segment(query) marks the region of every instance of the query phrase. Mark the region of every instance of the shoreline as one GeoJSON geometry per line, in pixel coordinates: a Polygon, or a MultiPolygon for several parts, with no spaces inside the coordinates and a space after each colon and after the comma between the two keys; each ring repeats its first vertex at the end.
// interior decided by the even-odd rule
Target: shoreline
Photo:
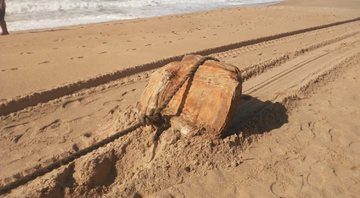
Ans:
{"type": "Polygon", "coordinates": [[[73,29],[84,28],[92,26],[105,25],[116,23],[127,22],[131,22],[145,20],[152,20],[164,17],[174,17],[186,15],[199,14],[216,11],[227,10],[237,9],[242,8],[250,8],[257,7],[270,6],[279,5],[285,1],[287,0],[277,0],[277,2],[267,3],[258,3],[252,4],[242,5],[231,7],[216,8],[207,10],[203,10],[187,12],[171,14],[154,16],[125,19],[120,19],[107,21],[90,23],[78,24],[53,27],[34,29],[21,30],[17,31],[13,31],[9,30],[13,34],[19,34],[36,33],[47,32],[60,31],[64,31],[73,29]]]}
{"type": "MultiPolygon", "coordinates": [[[[303,2],[300,0],[276,0],[275,2],[267,3],[258,3],[242,5],[231,7],[216,8],[207,10],[192,11],[188,12],[171,14],[154,16],[134,18],[128,19],[121,19],[99,22],[89,23],[69,25],[54,27],[34,29],[21,30],[17,31],[10,31],[14,34],[18,34],[37,33],[44,32],[63,31],[80,28],[84,28],[101,25],[106,25],[114,23],[125,22],[129,22],[145,20],[152,20],[164,17],[174,17],[183,15],[187,15],[198,14],[216,11],[227,10],[232,10],[242,8],[252,8],[270,6],[296,6],[319,7],[325,8],[352,9],[360,9],[360,5],[353,6],[352,2],[357,0],[346,0],[344,6],[325,6],[323,0],[314,0],[312,4],[307,1],[303,2]],[[352,4],[350,5],[347,4],[352,4]]],[[[333,0],[332,0],[330,4],[334,4],[333,0]]],[[[339,3],[340,5],[343,3],[339,3]]]]}

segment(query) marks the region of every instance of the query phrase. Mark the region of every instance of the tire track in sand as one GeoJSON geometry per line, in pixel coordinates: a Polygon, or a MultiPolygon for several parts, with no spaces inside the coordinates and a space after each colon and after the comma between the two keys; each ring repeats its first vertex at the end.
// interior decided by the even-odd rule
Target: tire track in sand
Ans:
{"type": "MultiPolygon", "coordinates": [[[[93,78],[84,80],[47,90],[30,94],[31,95],[20,96],[0,104],[0,116],[8,115],[9,114],[31,106],[34,106],[40,103],[44,103],[63,96],[72,94],[83,89],[94,87],[135,74],[144,72],[155,69],[174,61],[179,61],[185,55],[178,55],[150,63],[136,66],[123,70],[111,73],[100,75],[93,78]]],[[[192,54],[208,55],[231,50],[238,48],[263,42],[269,41],[313,31],[355,22],[360,20],[360,17],[352,19],[308,28],[282,33],[265,37],[244,41],[231,44],[203,50],[195,52],[192,52],[192,54]]]]}

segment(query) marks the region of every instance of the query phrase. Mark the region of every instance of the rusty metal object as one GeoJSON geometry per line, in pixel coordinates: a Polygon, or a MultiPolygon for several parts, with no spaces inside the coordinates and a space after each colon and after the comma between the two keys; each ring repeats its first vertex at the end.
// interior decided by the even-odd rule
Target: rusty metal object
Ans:
{"type": "MultiPolygon", "coordinates": [[[[188,134],[202,128],[213,137],[221,137],[229,126],[239,100],[241,95],[242,82],[238,68],[227,64],[211,60],[207,60],[196,70],[195,74],[188,79],[175,94],[165,109],[162,110],[162,114],[170,118],[172,127],[178,129],[184,134],[188,134]]],[[[148,115],[159,107],[188,74],[194,65],[204,57],[199,56],[189,55],[184,57],[182,61],[170,63],[152,74],[138,104],[139,109],[141,114],[148,115]]]]}

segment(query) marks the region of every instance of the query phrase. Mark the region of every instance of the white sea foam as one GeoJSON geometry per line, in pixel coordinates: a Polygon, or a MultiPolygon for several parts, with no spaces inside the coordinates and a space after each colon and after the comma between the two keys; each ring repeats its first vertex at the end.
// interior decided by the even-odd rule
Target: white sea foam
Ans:
{"type": "Polygon", "coordinates": [[[156,16],[189,12],[236,6],[276,2],[281,0],[7,0],[7,13],[6,17],[10,31],[14,31],[58,27],[72,25],[92,23],[102,22],[115,20],[128,19],[156,16]]]}

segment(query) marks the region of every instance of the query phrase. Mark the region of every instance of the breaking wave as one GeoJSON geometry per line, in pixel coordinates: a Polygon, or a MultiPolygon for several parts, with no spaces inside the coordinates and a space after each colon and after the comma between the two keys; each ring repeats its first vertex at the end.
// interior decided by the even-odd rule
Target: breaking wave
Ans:
{"type": "Polygon", "coordinates": [[[10,31],[49,28],[65,26],[92,23],[103,22],[116,20],[140,18],[190,12],[237,6],[264,3],[273,3],[280,0],[25,0],[7,0],[7,13],[6,17],[10,31]]]}

